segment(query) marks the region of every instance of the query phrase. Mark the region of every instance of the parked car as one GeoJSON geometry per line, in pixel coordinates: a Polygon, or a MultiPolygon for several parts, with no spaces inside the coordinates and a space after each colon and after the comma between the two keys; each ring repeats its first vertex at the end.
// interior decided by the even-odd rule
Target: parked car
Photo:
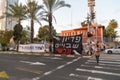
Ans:
{"type": "Polygon", "coordinates": [[[105,49],[105,53],[109,54],[116,53],[120,53],[120,47],[116,48],[112,47],[112,48],[105,49]]]}

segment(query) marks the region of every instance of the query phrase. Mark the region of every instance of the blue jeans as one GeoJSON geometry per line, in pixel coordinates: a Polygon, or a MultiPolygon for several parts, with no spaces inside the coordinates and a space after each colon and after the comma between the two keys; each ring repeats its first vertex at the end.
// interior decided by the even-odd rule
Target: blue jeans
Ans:
{"type": "Polygon", "coordinates": [[[96,56],[96,60],[98,64],[99,62],[99,56],[96,56]]]}

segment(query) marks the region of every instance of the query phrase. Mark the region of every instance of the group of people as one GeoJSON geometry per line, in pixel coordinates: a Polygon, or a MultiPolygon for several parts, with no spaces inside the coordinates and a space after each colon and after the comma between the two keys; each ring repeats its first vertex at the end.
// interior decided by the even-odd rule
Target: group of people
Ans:
{"type": "Polygon", "coordinates": [[[84,52],[88,55],[94,55],[96,59],[97,65],[99,63],[99,59],[101,48],[100,44],[98,43],[90,45],[88,45],[86,46],[85,44],[86,50],[85,48],[86,51],[84,52]]]}

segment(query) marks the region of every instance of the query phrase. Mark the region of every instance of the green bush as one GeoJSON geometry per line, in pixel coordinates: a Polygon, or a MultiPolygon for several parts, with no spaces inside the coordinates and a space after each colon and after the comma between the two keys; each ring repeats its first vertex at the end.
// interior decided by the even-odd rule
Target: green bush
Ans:
{"type": "Polygon", "coordinates": [[[4,51],[6,50],[7,46],[7,42],[3,41],[0,42],[1,44],[3,52],[4,51]]]}

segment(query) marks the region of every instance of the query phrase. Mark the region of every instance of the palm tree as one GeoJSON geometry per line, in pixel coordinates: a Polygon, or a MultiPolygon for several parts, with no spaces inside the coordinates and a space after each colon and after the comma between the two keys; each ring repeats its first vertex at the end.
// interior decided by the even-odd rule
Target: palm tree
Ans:
{"type": "Polygon", "coordinates": [[[39,16],[40,12],[40,10],[44,7],[42,5],[38,5],[36,1],[34,0],[28,0],[27,5],[26,3],[27,11],[27,15],[29,19],[30,17],[31,21],[31,43],[33,43],[34,31],[34,20],[36,20],[41,26],[40,20],[39,22],[38,18],[40,15],[39,16]]]}
{"type": "Polygon", "coordinates": [[[26,14],[25,16],[26,12],[26,7],[24,6],[20,3],[21,4],[15,3],[14,4],[10,4],[8,8],[9,12],[6,13],[9,18],[9,16],[17,19],[18,19],[18,24],[21,24],[21,20],[27,19],[26,18],[26,14]]]}
{"type": "Polygon", "coordinates": [[[115,31],[115,28],[119,27],[118,26],[118,24],[116,20],[114,19],[110,20],[110,21],[106,29],[106,34],[108,38],[109,36],[110,40],[111,42],[112,40],[112,38],[116,38],[117,31],[115,31]]]}
{"type": "MultiPolygon", "coordinates": [[[[52,23],[53,19],[52,21],[53,17],[55,19],[53,15],[53,12],[63,7],[70,7],[70,5],[65,3],[65,1],[61,0],[43,0],[43,1],[45,8],[45,12],[44,12],[46,17],[46,21],[48,21],[49,25],[49,33],[50,41],[49,39],[50,45],[51,48],[52,38],[53,38],[52,33],[52,27],[53,27],[52,23]]],[[[51,53],[51,49],[50,47],[50,51],[51,53]]]]}
{"type": "Polygon", "coordinates": [[[108,40],[110,37],[110,43],[114,37],[115,39],[117,35],[116,36],[117,33],[118,32],[113,30],[115,29],[109,28],[106,30],[106,33],[108,37],[108,40]]]}
{"type": "Polygon", "coordinates": [[[118,27],[118,24],[116,20],[115,19],[111,19],[113,20],[110,20],[108,27],[112,29],[114,29],[118,27]]]}
{"type": "Polygon", "coordinates": [[[18,24],[16,24],[16,25],[18,29],[17,29],[19,34],[18,35],[18,39],[17,52],[19,48],[20,34],[22,30],[19,29],[22,29],[21,24],[21,20],[22,20],[26,19],[26,15],[25,17],[26,11],[26,7],[21,4],[15,3],[10,5],[9,4],[8,10],[10,11],[6,12],[6,16],[8,17],[12,17],[18,20],[18,24]]]}

